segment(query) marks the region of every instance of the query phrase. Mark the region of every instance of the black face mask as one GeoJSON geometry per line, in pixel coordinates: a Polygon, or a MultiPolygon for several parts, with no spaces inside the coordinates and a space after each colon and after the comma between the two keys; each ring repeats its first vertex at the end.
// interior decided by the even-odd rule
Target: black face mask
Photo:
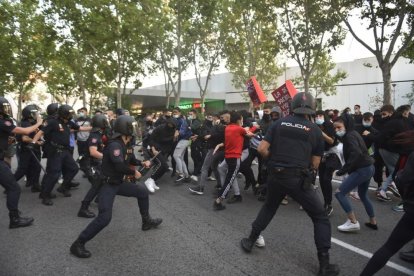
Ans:
{"type": "Polygon", "coordinates": [[[226,121],[224,120],[220,120],[220,122],[222,125],[226,125],[226,121]]]}
{"type": "Polygon", "coordinates": [[[153,123],[152,121],[146,121],[146,125],[150,126],[154,124],[153,123]]]}
{"type": "Polygon", "coordinates": [[[280,117],[272,117],[272,121],[277,121],[279,118],[280,117]]]}
{"type": "Polygon", "coordinates": [[[167,119],[171,118],[171,116],[167,115],[165,115],[166,120],[167,119]]]}
{"type": "Polygon", "coordinates": [[[270,114],[263,114],[263,120],[265,121],[269,121],[270,119],[270,114]]]}
{"type": "Polygon", "coordinates": [[[212,124],[213,122],[209,120],[207,120],[205,121],[207,126],[212,126],[212,124]]]}

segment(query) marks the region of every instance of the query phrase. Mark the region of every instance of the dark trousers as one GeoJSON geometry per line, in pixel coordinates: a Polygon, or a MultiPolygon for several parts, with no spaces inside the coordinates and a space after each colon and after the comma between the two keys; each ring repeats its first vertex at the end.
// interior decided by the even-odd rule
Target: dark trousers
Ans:
{"type": "Polygon", "coordinates": [[[155,166],[152,173],[151,178],[155,181],[159,179],[168,171],[167,154],[160,152],[154,160],[155,166]]]}
{"type": "Polygon", "coordinates": [[[86,242],[90,240],[95,237],[98,233],[110,223],[112,216],[113,203],[116,195],[119,195],[129,197],[133,197],[137,198],[139,209],[141,215],[148,215],[149,205],[148,191],[142,183],[136,184],[128,182],[123,182],[118,185],[111,184],[105,183],[101,188],[98,196],[99,200],[98,207],[99,213],[97,217],[87,226],[85,230],[80,233],[79,240],[82,242],[86,242]]]}
{"type": "Polygon", "coordinates": [[[0,160],[0,185],[4,187],[6,191],[6,195],[7,197],[6,201],[7,207],[9,211],[17,211],[18,209],[18,204],[20,196],[20,188],[16,181],[14,176],[8,165],[4,160],[0,160]]]}
{"type": "Polygon", "coordinates": [[[82,171],[86,173],[88,172],[90,166],[89,149],[88,142],[86,141],[77,141],[78,150],[79,158],[79,166],[82,171]]]}
{"type": "MultiPolygon", "coordinates": [[[[262,157],[257,151],[257,149],[250,148],[249,151],[249,157],[251,160],[252,163],[255,158],[259,159],[258,160],[258,174],[257,181],[260,185],[265,184],[265,178],[263,174],[263,166],[264,162],[262,157]]],[[[251,166],[251,163],[250,164],[251,166]]]]}
{"type": "Polygon", "coordinates": [[[99,165],[93,166],[91,168],[91,173],[93,170],[93,174],[88,175],[88,180],[90,181],[91,185],[91,186],[84,198],[82,202],[83,205],[88,206],[89,206],[93,199],[97,196],[102,185],[101,167],[100,163],[99,165]]]}
{"type": "Polygon", "coordinates": [[[331,229],[330,222],[327,216],[323,205],[316,191],[313,187],[303,188],[303,177],[288,175],[271,171],[268,176],[266,200],[252,226],[252,233],[256,238],[267,227],[275,214],[282,200],[287,194],[290,196],[301,205],[311,219],[314,225],[314,238],[317,249],[317,251],[323,253],[328,252],[331,246],[331,229]]]}
{"type": "Polygon", "coordinates": [[[219,194],[221,198],[226,198],[227,194],[232,186],[234,181],[236,178],[239,171],[240,165],[240,159],[238,158],[226,158],[225,160],[227,164],[227,172],[224,184],[221,189],[220,194],[219,194]]]}
{"type": "Polygon", "coordinates": [[[18,167],[14,175],[16,181],[19,181],[22,177],[26,175],[27,179],[27,186],[34,186],[39,184],[39,181],[41,169],[39,162],[41,159],[41,151],[32,150],[33,154],[28,150],[21,150],[19,154],[20,157],[18,161],[18,167]]]}
{"type": "Polygon", "coordinates": [[[241,162],[239,172],[243,174],[245,177],[246,184],[248,184],[254,186],[255,186],[256,182],[254,174],[252,168],[251,168],[254,157],[251,154],[249,148],[249,155],[246,159],[241,162]]]}
{"type": "Polygon", "coordinates": [[[334,169],[326,166],[328,164],[325,162],[321,162],[319,168],[318,172],[319,176],[319,180],[322,192],[324,199],[325,206],[333,204],[332,203],[332,180],[334,169]]]}
{"type": "Polygon", "coordinates": [[[373,275],[381,269],[393,255],[399,251],[402,247],[410,241],[414,239],[414,213],[405,212],[402,217],[392,232],[385,244],[377,251],[374,254],[366,266],[360,276],[369,276],[373,275]]]}
{"type": "MultiPolygon", "coordinates": [[[[376,183],[377,183],[379,189],[382,185],[383,179],[383,171],[385,164],[380,153],[379,152],[377,148],[374,153],[374,157],[375,163],[374,161],[375,172],[373,178],[376,183]]],[[[387,174],[388,176],[388,173],[387,174]]]]}
{"type": "Polygon", "coordinates": [[[222,187],[223,185],[223,183],[221,183],[220,176],[218,169],[218,165],[224,160],[224,151],[217,151],[213,156],[213,160],[211,164],[211,167],[216,179],[217,183],[218,186],[222,187]]]}
{"type": "Polygon", "coordinates": [[[203,163],[203,155],[205,158],[205,154],[203,154],[202,142],[196,140],[191,143],[191,157],[193,161],[194,166],[193,175],[195,175],[197,176],[201,174],[201,170],[203,163]]]}
{"type": "Polygon", "coordinates": [[[63,176],[63,183],[66,185],[71,182],[75,175],[78,173],[79,169],[70,151],[68,150],[62,150],[64,151],[57,152],[53,154],[49,154],[47,160],[46,173],[42,180],[42,193],[48,194],[52,191],[59,178],[61,172],[63,176]]]}

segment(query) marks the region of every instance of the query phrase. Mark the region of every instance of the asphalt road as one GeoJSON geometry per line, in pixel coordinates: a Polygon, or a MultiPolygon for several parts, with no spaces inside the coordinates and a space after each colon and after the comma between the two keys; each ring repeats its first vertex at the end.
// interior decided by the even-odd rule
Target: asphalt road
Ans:
{"type": "MultiPolygon", "coordinates": [[[[0,204],[3,208],[0,212],[0,276],[22,275],[205,275],[315,275],[319,269],[313,237],[313,225],[304,211],[299,210],[299,205],[290,199],[288,206],[281,206],[270,225],[263,233],[266,244],[264,249],[255,248],[251,254],[244,254],[239,245],[240,239],[248,235],[251,223],[255,218],[262,203],[256,200],[251,191],[243,192],[243,202],[227,206],[226,210],[217,212],[212,210],[214,181],[207,189],[203,196],[196,196],[189,193],[187,184],[177,186],[168,172],[158,183],[161,189],[150,197],[150,212],[152,216],[164,218],[163,224],[157,229],[145,232],[140,230],[141,222],[136,200],[131,198],[117,197],[114,205],[112,222],[102,232],[85,246],[93,253],[91,259],[79,259],[69,254],[69,247],[90,221],[76,216],[80,203],[90,184],[79,173],[75,179],[81,182],[80,188],[72,191],[72,198],[63,198],[59,194],[52,207],[42,205],[36,194],[32,194],[21,180],[22,192],[19,209],[36,219],[32,227],[8,230],[8,214],[5,207],[5,197],[0,195],[0,204]]],[[[334,212],[331,217],[332,237],[347,244],[371,253],[375,252],[386,240],[401,215],[390,210],[397,200],[387,203],[378,202],[372,191],[371,196],[378,219],[379,230],[375,231],[362,227],[360,232],[352,234],[339,233],[335,227],[345,221],[345,215],[338,203],[334,198],[334,212]]],[[[333,242],[331,252],[331,261],[340,265],[342,275],[359,275],[369,258],[333,242]]],[[[386,266],[378,275],[388,276],[414,274],[414,265],[405,262],[395,256],[390,260],[406,269],[406,274],[386,266]]],[[[362,225],[367,218],[361,202],[351,201],[362,225]]],[[[93,204],[91,209],[96,212],[98,207],[93,204]]]]}

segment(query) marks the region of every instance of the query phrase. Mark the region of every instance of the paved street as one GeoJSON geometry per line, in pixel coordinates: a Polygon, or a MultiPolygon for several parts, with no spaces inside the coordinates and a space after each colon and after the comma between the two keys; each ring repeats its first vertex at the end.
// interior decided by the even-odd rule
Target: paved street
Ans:
{"type": "MultiPolygon", "coordinates": [[[[8,220],[4,196],[0,196],[1,209],[0,214],[0,276],[20,275],[213,275],[315,275],[319,269],[313,239],[313,228],[310,220],[294,201],[290,200],[288,206],[281,206],[272,222],[263,234],[266,242],[266,247],[262,249],[257,248],[249,255],[242,252],[239,245],[240,239],[249,233],[250,226],[262,203],[256,200],[251,191],[243,192],[243,202],[235,205],[227,204],[227,209],[219,212],[213,211],[213,181],[203,196],[196,196],[189,193],[186,184],[177,186],[168,172],[158,183],[161,189],[155,194],[150,196],[150,213],[155,217],[161,217],[164,221],[158,229],[145,232],[140,230],[141,221],[135,199],[119,197],[115,200],[112,223],[85,246],[93,253],[91,259],[79,259],[69,254],[69,246],[90,220],[76,217],[80,202],[90,185],[80,174],[74,179],[82,183],[79,189],[73,190],[71,198],[63,198],[59,194],[52,207],[42,205],[36,194],[32,194],[21,180],[22,191],[20,208],[25,214],[35,217],[35,224],[31,227],[14,230],[8,230],[8,220]]],[[[349,245],[373,253],[386,239],[402,214],[391,211],[391,207],[398,201],[383,203],[377,201],[372,191],[370,194],[378,217],[379,231],[368,230],[363,224],[366,219],[366,215],[360,202],[352,201],[362,227],[360,232],[352,234],[344,234],[337,231],[336,226],[345,222],[345,215],[334,198],[334,212],[331,218],[333,237],[337,243],[332,244],[331,256],[332,262],[340,265],[342,275],[358,275],[369,258],[349,249],[349,245]],[[338,240],[344,243],[348,248],[338,245],[338,240]]],[[[405,262],[394,256],[391,261],[402,267],[403,273],[393,268],[386,267],[377,275],[414,275],[414,265],[405,262]]],[[[91,209],[96,212],[98,207],[94,204],[91,209]]],[[[241,188],[245,182],[240,179],[241,188]]]]}

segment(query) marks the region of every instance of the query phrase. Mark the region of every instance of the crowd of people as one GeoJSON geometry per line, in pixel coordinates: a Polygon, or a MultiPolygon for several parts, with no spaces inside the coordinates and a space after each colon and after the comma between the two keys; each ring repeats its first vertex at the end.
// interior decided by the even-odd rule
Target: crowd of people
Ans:
{"type": "MultiPolygon", "coordinates": [[[[251,113],[243,110],[201,114],[193,109],[185,113],[179,108],[165,109],[162,114],[148,114],[136,121],[125,109],[97,111],[89,117],[87,108],[81,108],[75,113],[71,106],[53,103],[47,107],[45,120],[41,118],[39,106],[29,105],[22,110],[22,119],[18,124],[13,120],[10,105],[4,97],[0,99],[0,183],[5,189],[10,219],[10,229],[32,225],[34,219],[22,216],[18,207],[20,188],[17,182],[24,177],[32,192],[38,193],[43,205],[52,206],[56,196],[53,192],[55,185],[60,183],[56,191],[66,197],[71,197],[70,189],[80,184],[72,180],[80,170],[92,185],[80,205],[78,216],[93,219],[71,246],[70,252],[81,259],[92,256],[84,245],[111,222],[114,195],[136,197],[142,219],[142,231],[157,227],[163,220],[149,216],[149,194],[162,189],[162,176],[170,172],[176,183],[187,183],[192,194],[202,196],[209,182],[215,183],[216,195],[212,209],[219,211],[226,209],[226,204],[242,204],[241,188],[251,191],[264,204],[253,224],[250,236],[241,241],[242,248],[250,253],[254,245],[261,247],[265,244],[261,233],[272,219],[279,205],[288,203],[291,198],[299,203],[313,221],[320,265],[319,275],[339,275],[339,268],[329,262],[331,230],[329,219],[333,212],[333,194],[342,208],[347,221],[336,228],[343,232],[359,231],[361,227],[348,197],[362,202],[368,216],[365,226],[374,231],[379,228],[373,206],[367,194],[372,178],[377,185],[376,198],[383,202],[392,201],[391,193],[398,202],[392,209],[397,212],[405,212],[388,240],[374,255],[360,275],[372,275],[385,265],[388,259],[414,238],[414,153],[414,117],[408,104],[395,108],[391,105],[385,105],[373,113],[362,113],[359,105],[354,105],[354,112],[347,108],[341,112],[337,110],[315,110],[314,98],[309,93],[298,93],[291,102],[291,115],[283,117],[279,107],[267,104],[259,111],[251,113]],[[99,211],[97,215],[88,208],[93,200],[98,201],[99,211]],[[15,154],[19,164],[12,174],[11,157],[15,154]],[[334,192],[332,184],[333,176],[343,181],[334,192]],[[314,194],[318,182],[323,196],[323,203],[314,194]],[[138,160],[134,153],[134,146],[138,147],[144,161],[138,160]],[[147,172],[150,176],[143,182],[137,182],[147,172]],[[240,175],[244,175],[244,187],[239,186],[240,175]],[[73,156],[76,147],[79,157],[76,162],[73,156]],[[45,169],[41,163],[42,157],[47,159],[45,169]],[[253,169],[252,164],[258,164],[257,175],[253,169]],[[194,164],[190,171],[189,156],[194,164]],[[45,175],[40,179],[42,169],[45,175]]],[[[400,252],[401,259],[414,262],[414,251],[400,252]]]]}

